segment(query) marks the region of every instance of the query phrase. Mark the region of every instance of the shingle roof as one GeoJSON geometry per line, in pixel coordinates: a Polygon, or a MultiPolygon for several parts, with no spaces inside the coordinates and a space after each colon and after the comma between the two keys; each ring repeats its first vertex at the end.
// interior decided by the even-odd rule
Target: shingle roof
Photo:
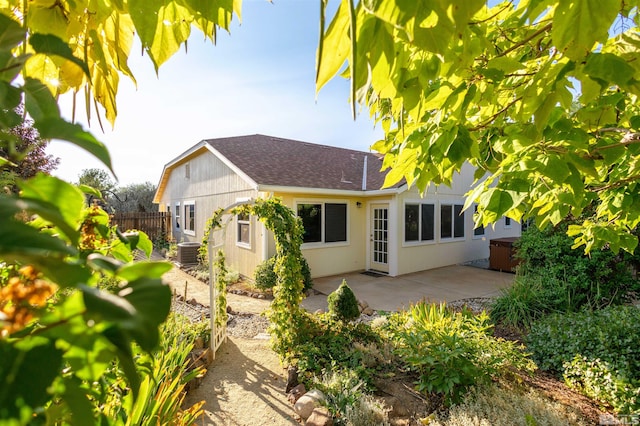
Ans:
{"type": "Polygon", "coordinates": [[[386,173],[380,171],[382,160],[379,155],[365,152],[298,141],[257,134],[251,135],[206,140],[207,143],[259,185],[268,185],[290,187],[319,188],[337,190],[362,190],[365,159],[367,164],[366,191],[381,189],[386,173]]]}

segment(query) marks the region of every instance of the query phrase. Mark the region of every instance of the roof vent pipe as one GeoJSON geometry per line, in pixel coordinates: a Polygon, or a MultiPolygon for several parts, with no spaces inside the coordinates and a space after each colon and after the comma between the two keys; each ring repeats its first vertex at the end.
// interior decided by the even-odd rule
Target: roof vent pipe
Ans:
{"type": "Polygon", "coordinates": [[[368,158],[365,154],[364,158],[363,169],[362,186],[362,190],[365,191],[366,191],[367,185],[367,160],[368,158]]]}

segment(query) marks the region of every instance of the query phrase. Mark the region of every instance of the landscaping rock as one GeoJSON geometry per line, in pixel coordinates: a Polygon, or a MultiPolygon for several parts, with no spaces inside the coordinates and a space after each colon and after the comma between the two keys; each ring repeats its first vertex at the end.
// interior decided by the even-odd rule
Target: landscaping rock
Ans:
{"type": "Polygon", "coordinates": [[[303,420],[307,420],[311,415],[314,409],[319,406],[321,402],[325,400],[325,395],[320,391],[316,389],[312,389],[299,398],[297,402],[294,405],[294,410],[303,420]]]}
{"type": "Polygon", "coordinates": [[[367,307],[363,309],[362,314],[369,316],[372,316],[374,314],[374,310],[371,308],[369,307],[367,307]]]}
{"type": "Polygon", "coordinates": [[[309,417],[305,422],[305,426],[333,426],[333,419],[328,409],[324,407],[319,407],[314,409],[309,417]]]}
{"type": "Polygon", "coordinates": [[[287,397],[289,401],[290,401],[292,405],[296,403],[299,399],[302,396],[306,393],[306,389],[304,385],[305,384],[299,384],[291,389],[287,394],[287,397]]]}

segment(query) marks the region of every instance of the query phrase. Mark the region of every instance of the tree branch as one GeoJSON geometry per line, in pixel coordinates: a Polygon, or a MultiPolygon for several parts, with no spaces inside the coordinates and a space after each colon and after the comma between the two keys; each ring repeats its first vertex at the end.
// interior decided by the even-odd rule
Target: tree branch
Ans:
{"type": "Polygon", "coordinates": [[[470,132],[479,130],[487,126],[493,122],[497,117],[505,112],[516,103],[521,100],[522,100],[522,96],[520,96],[515,99],[489,118],[482,123],[474,127],[468,129],[470,132]]]}
{"type": "Polygon", "coordinates": [[[552,23],[549,23],[518,43],[512,46],[500,54],[495,57],[500,57],[505,56],[520,47],[524,45],[530,41],[534,39],[543,33],[549,31],[552,27],[552,23]]]}

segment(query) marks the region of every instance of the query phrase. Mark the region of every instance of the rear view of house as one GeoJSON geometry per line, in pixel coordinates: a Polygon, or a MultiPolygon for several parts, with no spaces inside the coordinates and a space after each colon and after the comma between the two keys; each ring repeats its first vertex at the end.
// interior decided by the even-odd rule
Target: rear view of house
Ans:
{"type": "MultiPolygon", "coordinates": [[[[468,164],[455,179],[451,187],[431,185],[423,195],[401,183],[393,187],[381,189],[386,172],[380,172],[382,159],[376,154],[262,135],[250,135],[201,141],[165,165],[154,200],[162,211],[172,212],[173,237],[180,242],[200,242],[207,219],[219,208],[252,199],[278,197],[301,218],[305,229],[302,251],[310,266],[313,278],[364,270],[373,270],[394,276],[489,257],[489,239],[520,236],[520,225],[504,217],[493,229],[474,228],[472,211],[463,211],[464,196],[473,182],[473,168],[468,164]]],[[[252,277],[255,266],[275,253],[273,237],[255,217],[236,216],[230,221],[226,229],[225,250],[228,264],[245,276],[252,277]]]]}

